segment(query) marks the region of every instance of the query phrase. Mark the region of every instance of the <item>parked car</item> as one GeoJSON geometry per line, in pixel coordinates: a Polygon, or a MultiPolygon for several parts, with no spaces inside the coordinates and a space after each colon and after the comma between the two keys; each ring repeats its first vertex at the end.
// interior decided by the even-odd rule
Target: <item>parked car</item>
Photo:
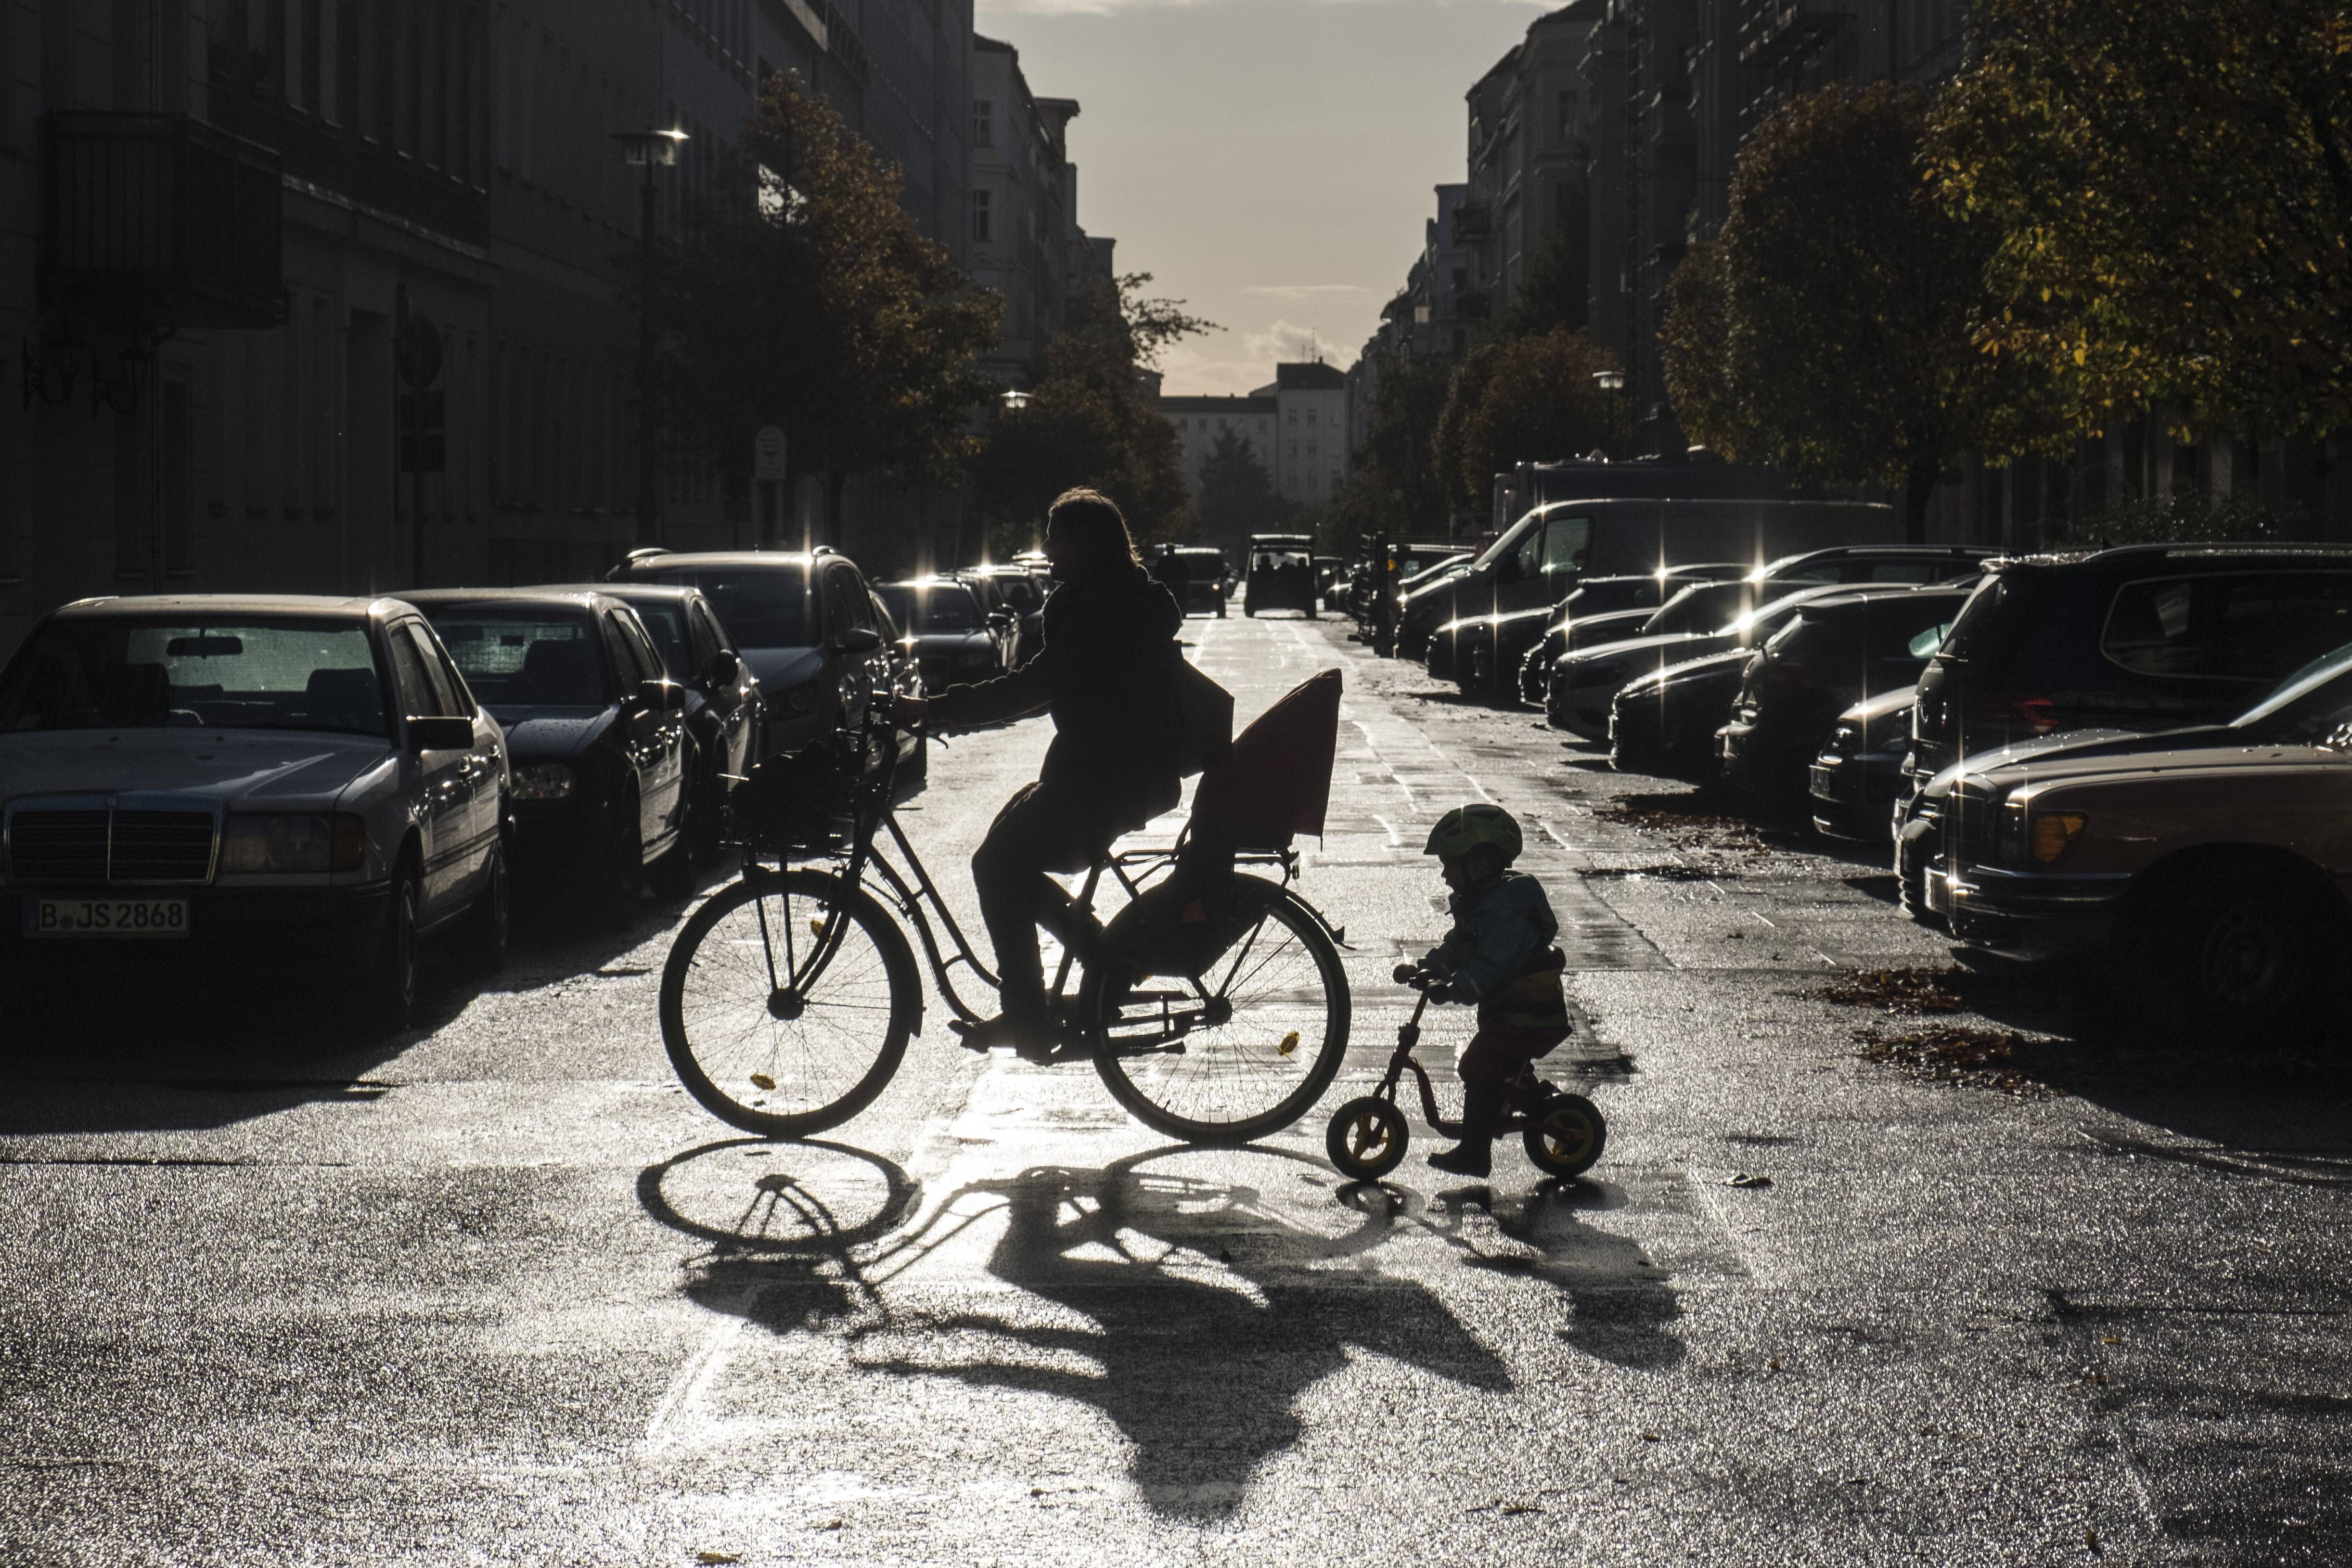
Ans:
{"type": "Polygon", "coordinates": [[[1634,677],[1609,700],[1608,733],[1612,766],[1619,770],[1712,784],[1721,773],[1717,732],[1730,710],[1755,648],[1788,623],[1809,600],[1843,590],[1826,584],[1785,595],[1742,617],[1733,637],[1712,637],[1663,648],[1660,656],[1675,660],[1634,677]],[[1692,647],[1708,650],[1685,658],[1692,647]]]}
{"type": "Polygon", "coordinates": [[[919,663],[925,689],[936,691],[950,686],[993,679],[1013,668],[1012,626],[1002,615],[992,622],[969,584],[951,578],[936,577],[882,584],[877,590],[900,632],[903,644],[909,644],[919,663]]]}
{"type": "Polygon", "coordinates": [[[2352,694],[2338,685],[2322,704],[2305,703],[2294,722],[2258,721],[2246,729],[2275,737],[2266,743],[2140,749],[1980,766],[1971,758],[1949,786],[1942,890],[1954,937],[1971,947],[2025,959],[2089,952],[2115,953],[2128,966],[2149,1024],[2199,1044],[2266,1042],[2304,1021],[2352,963],[2352,694]]]}
{"type": "Polygon", "coordinates": [[[1559,604],[1538,612],[1520,612],[1496,618],[1497,649],[1521,645],[1516,675],[1522,701],[1540,706],[1545,700],[1551,664],[1568,648],[1570,630],[1577,623],[1605,615],[1654,612],[1676,592],[1696,583],[1734,580],[1745,574],[1745,568],[1735,563],[1689,564],[1611,577],[1586,577],[1559,604]],[[1532,616],[1540,627],[1536,642],[1522,646],[1525,621],[1532,616]]]}
{"type": "Polygon", "coordinates": [[[2153,544],[1997,562],[1919,682],[1911,779],[1920,783],[1962,757],[2035,735],[2096,726],[2146,732],[2219,721],[2245,707],[2289,673],[2330,649],[2352,643],[2352,547],[2322,545],[2153,544]]]}
{"type": "Polygon", "coordinates": [[[1795,549],[1891,540],[1900,525],[1890,507],[1850,501],[1610,500],[1556,502],[1529,510],[1440,591],[1420,595],[1406,605],[1399,643],[1421,639],[1449,620],[1507,613],[1558,603],[1587,575],[1620,575],[1697,561],[1762,561],[1795,549]]]}
{"type": "Polygon", "coordinates": [[[1004,605],[1018,616],[1018,637],[1014,659],[1015,667],[1025,666],[1044,647],[1042,611],[1051,585],[1050,579],[1033,573],[1023,567],[1009,564],[982,566],[960,572],[957,575],[969,581],[992,583],[1004,605]]]}
{"type": "Polygon", "coordinates": [[[1214,548],[1163,545],[1149,563],[1154,574],[1177,600],[1185,614],[1206,613],[1223,618],[1227,614],[1226,601],[1232,574],[1223,552],[1214,548]]]}
{"type": "Polygon", "coordinates": [[[446,938],[470,966],[495,970],[505,959],[509,927],[509,745],[417,609],[399,599],[190,595],[87,600],[56,610],[36,624],[0,676],[0,800],[5,802],[5,881],[0,881],[0,948],[15,968],[95,959],[111,974],[314,977],[337,983],[355,1021],[375,1029],[404,1026],[414,999],[417,944],[446,938]]]}
{"type": "Polygon", "coordinates": [[[1638,678],[1709,653],[1748,647],[1780,623],[1777,618],[1763,623],[1767,629],[1759,635],[1758,616],[1768,608],[1783,613],[1791,593],[1819,593],[1821,585],[1732,581],[1696,584],[1685,588],[1656,611],[1630,626],[1616,614],[1591,618],[1591,626],[1570,628],[1570,647],[1554,663],[1544,700],[1549,721],[1591,740],[1607,734],[1612,700],[1620,689],[1638,678]],[[1580,633],[1596,638],[1590,646],[1579,644],[1580,633]]]}
{"type": "Polygon", "coordinates": [[[2066,766],[2097,758],[2210,748],[2229,749],[2305,743],[2331,731],[2335,714],[2352,706],[2352,645],[2332,651],[2294,672],[2242,713],[2222,723],[2197,725],[2151,733],[2097,727],[2031,738],[1969,757],[1943,770],[1910,794],[1894,812],[1896,867],[1906,911],[1928,923],[1941,923],[1948,909],[1946,824],[1954,822],[1960,838],[1972,837],[1976,827],[1957,818],[1963,807],[1953,805],[1953,788],[1966,773],[2066,766]]]}
{"type": "Polygon", "coordinates": [[[945,580],[952,581],[964,586],[979,605],[984,619],[1003,647],[1008,668],[1016,667],[1021,660],[1022,619],[1002,583],[994,578],[966,572],[939,574],[945,580]]]}
{"type": "Polygon", "coordinates": [[[1381,592],[1400,593],[1434,567],[1458,559],[1466,564],[1476,552],[1460,543],[1438,542],[1382,542],[1376,536],[1366,536],[1367,552],[1350,573],[1347,610],[1367,634],[1373,626],[1381,592]],[[1396,562],[1392,584],[1386,563],[1391,558],[1396,562]]]}
{"type": "Polygon", "coordinates": [[[1475,556],[1465,552],[1441,558],[1409,576],[1401,576],[1395,593],[1395,617],[1392,641],[1387,652],[1404,659],[1423,659],[1426,657],[1429,634],[1434,625],[1409,613],[1419,596],[1466,570],[1475,556]]]}
{"type": "Polygon", "coordinates": [[[1808,785],[1813,827],[1823,836],[1868,843],[1883,842],[1890,810],[1904,790],[1903,763],[1911,742],[1910,721],[1916,682],[1863,700],[1845,710],[1810,768],[1808,785]]]}
{"type": "Polygon", "coordinates": [[[684,689],[689,828],[695,858],[708,864],[721,847],[725,799],[733,781],[745,777],[763,753],[760,739],[761,700],[759,683],[708,600],[696,588],[620,584],[578,587],[574,592],[607,592],[632,608],[651,637],[669,679],[684,689]]]}
{"type": "MultiPolygon", "coordinates": [[[[764,716],[761,732],[766,755],[795,751],[863,721],[871,706],[898,693],[919,695],[922,687],[916,660],[854,562],[823,550],[814,553],[766,552],[639,553],[611,573],[611,580],[697,587],[709,601],[761,685],[764,716]]],[[[902,766],[908,777],[920,777],[928,759],[919,740],[901,736],[902,766]]]]}
{"type": "Polygon", "coordinates": [[[1843,545],[1788,555],[1751,571],[1750,580],[1810,581],[1861,585],[1923,584],[1977,577],[1985,563],[2000,553],[1990,548],[1905,543],[1843,545]]]}
{"type": "Polygon", "coordinates": [[[1918,587],[1835,593],[1812,597],[1762,645],[1748,664],[1728,721],[1718,732],[1724,780],[1754,808],[1769,814],[1798,806],[1808,797],[1811,764],[1835,729],[1839,714],[1858,700],[1914,686],[1972,590],[1918,587]]]}
{"type": "Polygon", "coordinates": [[[1313,558],[1318,592],[1327,608],[1335,606],[1342,591],[1342,584],[1348,563],[1339,556],[1318,555],[1313,558]]]}
{"type": "Polygon", "coordinates": [[[1307,535],[1264,534],[1251,536],[1244,597],[1244,614],[1251,616],[1276,609],[1297,609],[1311,620],[1318,616],[1318,596],[1312,560],[1312,537],[1307,535]]]}
{"type": "Polygon", "coordinates": [[[512,772],[513,837],[519,885],[525,890],[572,902],[593,918],[617,924],[635,908],[642,883],[649,879],[663,897],[682,897],[692,889],[693,793],[687,787],[686,689],[671,679],[636,613],[617,597],[593,589],[429,589],[408,597],[427,616],[469,685],[506,731],[512,772]]]}

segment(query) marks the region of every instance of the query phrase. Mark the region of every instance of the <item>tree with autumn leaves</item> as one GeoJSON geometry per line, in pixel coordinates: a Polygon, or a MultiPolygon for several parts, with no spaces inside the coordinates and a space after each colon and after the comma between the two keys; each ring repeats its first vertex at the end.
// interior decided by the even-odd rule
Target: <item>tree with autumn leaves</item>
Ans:
{"type": "Polygon", "coordinates": [[[695,433],[721,456],[748,447],[752,431],[770,424],[784,428],[793,477],[815,476],[825,488],[827,526],[837,539],[843,488],[855,475],[887,468],[923,480],[952,482],[971,450],[971,416],[996,390],[977,370],[977,358],[996,343],[1003,300],[970,286],[939,245],[925,237],[899,201],[900,177],[820,99],[800,91],[788,72],[771,76],[746,138],[749,162],[694,209],[664,268],[664,414],[672,431],[695,433]]]}
{"type": "Polygon", "coordinates": [[[1181,301],[1147,296],[1150,274],[1139,273],[1096,282],[1072,298],[1065,328],[1047,346],[1043,373],[1020,406],[997,413],[968,458],[976,503],[984,518],[1026,545],[1057,494],[1081,485],[1102,490],[1118,504],[1140,543],[1181,537],[1191,522],[1178,435],[1147,388],[1144,376],[1168,347],[1187,337],[1216,329],[1183,310],[1181,301]]]}
{"type": "Polygon", "coordinates": [[[1686,431],[1727,458],[1780,464],[1814,479],[1900,485],[1916,533],[1934,478],[1963,449],[2000,463],[2031,452],[2059,453],[2122,422],[2153,415],[2183,441],[2223,431],[2271,438],[2326,437],[2352,424],[2352,16],[2339,0],[2189,0],[2152,8],[2120,0],[1983,0],[1968,68],[1935,96],[1903,88],[1828,89],[1797,100],[1759,128],[1738,160],[1726,228],[1676,270],[1662,338],[1671,394],[1686,431]]]}

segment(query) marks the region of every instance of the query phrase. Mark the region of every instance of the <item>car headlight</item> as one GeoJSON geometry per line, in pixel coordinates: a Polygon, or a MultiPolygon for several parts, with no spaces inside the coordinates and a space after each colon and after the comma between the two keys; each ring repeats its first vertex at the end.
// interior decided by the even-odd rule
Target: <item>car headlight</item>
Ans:
{"type": "Polygon", "coordinates": [[[219,869],[224,873],[276,874],[359,870],[364,865],[365,819],[352,814],[236,815],[228,818],[221,847],[219,869]]]}
{"type": "Polygon", "coordinates": [[[2034,812],[2030,815],[2027,839],[2032,859],[2037,865],[2047,866],[2056,864],[2068,853],[2086,825],[2085,814],[2070,812],[2034,812]]]}
{"type": "Polygon", "coordinates": [[[576,789],[576,775],[572,768],[564,764],[542,764],[516,770],[512,773],[510,797],[516,801],[568,799],[576,789]]]}

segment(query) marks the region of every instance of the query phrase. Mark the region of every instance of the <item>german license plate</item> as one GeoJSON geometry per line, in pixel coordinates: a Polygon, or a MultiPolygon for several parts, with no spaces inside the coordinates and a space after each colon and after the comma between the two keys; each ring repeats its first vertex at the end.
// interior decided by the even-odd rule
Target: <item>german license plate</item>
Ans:
{"type": "Polygon", "coordinates": [[[1810,766],[1810,793],[1816,797],[1832,800],[1836,799],[1835,789],[1836,770],[1832,767],[1818,764],[1810,766]]]}
{"type": "Polygon", "coordinates": [[[29,937],[90,938],[175,938],[188,935],[188,902],[183,899],[35,899],[25,904],[25,934],[29,937]]]}

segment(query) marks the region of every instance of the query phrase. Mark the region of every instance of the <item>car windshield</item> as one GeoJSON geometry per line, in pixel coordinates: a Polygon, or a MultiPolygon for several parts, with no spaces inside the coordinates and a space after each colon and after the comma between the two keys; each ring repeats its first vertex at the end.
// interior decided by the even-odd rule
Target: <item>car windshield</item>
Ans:
{"type": "Polygon", "coordinates": [[[86,621],[53,621],[14,660],[0,695],[0,728],[11,733],[55,729],[305,729],[347,736],[392,738],[367,628],[351,621],[197,621],[197,617],[142,622],[109,616],[86,621]]]}
{"type": "Polygon", "coordinates": [[[2283,681],[2279,687],[2231,723],[2233,728],[2296,734],[2324,735],[2352,718],[2352,645],[2347,645],[2307,664],[2283,681]]]}
{"type": "Polygon", "coordinates": [[[0,730],[11,732],[86,729],[185,727],[293,730],[390,737],[377,668],[366,626],[344,619],[143,619],[109,616],[53,622],[40,630],[14,661],[0,692],[0,730]]]}
{"type": "Polygon", "coordinates": [[[655,579],[668,585],[699,588],[730,637],[739,646],[749,648],[806,647],[818,644],[817,619],[812,600],[809,573],[796,566],[772,567],[704,567],[667,569],[655,579]]]}
{"type": "Polygon", "coordinates": [[[1308,559],[1305,554],[1287,551],[1260,551],[1254,555],[1253,565],[1255,570],[1261,572],[1279,570],[1305,570],[1309,566],[1308,559]]]}
{"type": "Polygon", "coordinates": [[[692,653],[687,637],[684,605],[675,601],[646,602],[632,597],[626,599],[650,635],[663,660],[667,675],[676,681],[689,682],[695,676],[692,653]]]}
{"type": "Polygon", "coordinates": [[[604,671],[593,640],[593,629],[586,616],[558,613],[537,614],[512,607],[487,606],[478,611],[461,607],[431,615],[434,626],[479,700],[491,708],[603,708],[606,702],[604,671]]]}
{"type": "Polygon", "coordinates": [[[898,626],[908,633],[978,631],[983,624],[971,591],[959,584],[919,587],[904,584],[881,584],[878,591],[898,626]]]}

